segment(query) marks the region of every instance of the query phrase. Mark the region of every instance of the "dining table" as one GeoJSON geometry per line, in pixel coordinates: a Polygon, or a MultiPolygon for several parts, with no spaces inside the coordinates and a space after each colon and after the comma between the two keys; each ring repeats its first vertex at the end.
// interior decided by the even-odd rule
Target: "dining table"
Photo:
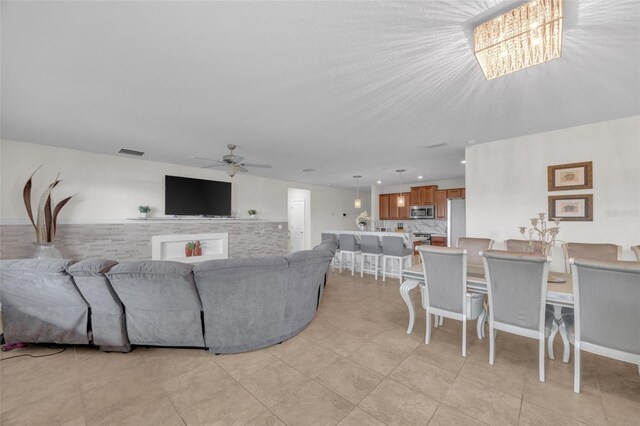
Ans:
{"type": "MultiPolygon", "coordinates": [[[[561,320],[561,307],[568,307],[573,308],[574,302],[572,279],[570,274],[557,272],[549,272],[546,299],[546,303],[553,306],[556,320],[561,320]]],[[[400,288],[400,293],[409,311],[409,322],[407,334],[411,334],[415,320],[415,311],[410,292],[420,285],[421,292],[425,290],[425,281],[423,268],[423,264],[417,264],[402,271],[402,276],[400,288]]],[[[467,292],[484,294],[488,293],[484,266],[469,264],[467,267],[467,292]]],[[[486,312],[483,311],[477,322],[477,329],[478,337],[482,339],[482,328],[485,320],[486,312]]]]}

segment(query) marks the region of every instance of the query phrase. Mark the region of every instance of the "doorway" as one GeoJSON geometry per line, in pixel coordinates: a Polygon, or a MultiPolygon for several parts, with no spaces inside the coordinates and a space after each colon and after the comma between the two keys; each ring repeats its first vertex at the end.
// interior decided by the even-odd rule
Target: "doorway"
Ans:
{"type": "Polygon", "coordinates": [[[305,250],[310,248],[310,191],[301,189],[289,188],[288,193],[288,216],[290,240],[290,250],[293,251],[305,250]]]}

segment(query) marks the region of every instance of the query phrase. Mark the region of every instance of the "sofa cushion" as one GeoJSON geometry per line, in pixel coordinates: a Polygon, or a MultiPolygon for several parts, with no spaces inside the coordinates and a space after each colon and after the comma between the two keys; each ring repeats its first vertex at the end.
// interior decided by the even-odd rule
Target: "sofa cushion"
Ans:
{"type": "Polygon", "coordinates": [[[176,277],[186,277],[193,271],[193,265],[178,262],[168,261],[135,261],[133,262],[126,262],[118,264],[112,267],[106,274],[109,278],[122,279],[152,279],[158,276],[163,276],[167,278],[176,277]]]}
{"type": "Polygon", "coordinates": [[[13,259],[9,260],[0,260],[0,268],[5,271],[11,271],[18,274],[39,274],[47,273],[64,275],[66,271],[75,262],[74,260],[60,259],[13,259]]]}
{"type": "Polygon", "coordinates": [[[66,271],[74,277],[85,277],[98,276],[102,277],[110,269],[119,263],[112,260],[96,258],[88,259],[72,264],[66,271]]]}
{"type": "Polygon", "coordinates": [[[270,256],[266,257],[237,259],[225,259],[205,261],[194,268],[194,273],[198,273],[202,274],[210,271],[214,271],[223,269],[243,267],[252,268],[282,266],[287,265],[288,263],[287,259],[281,256],[270,256]]]}

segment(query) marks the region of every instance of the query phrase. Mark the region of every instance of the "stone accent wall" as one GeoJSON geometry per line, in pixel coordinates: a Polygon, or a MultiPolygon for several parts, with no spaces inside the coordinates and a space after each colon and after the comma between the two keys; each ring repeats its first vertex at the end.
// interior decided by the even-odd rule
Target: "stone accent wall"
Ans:
{"type": "MultiPolygon", "coordinates": [[[[229,258],[257,257],[271,255],[286,255],[289,251],[289,239],[286,222],[238,221],[219,222],[213,221],[142,221],[130,223],[98,224],[62,224],[58,226],[55,244],[65,258],[78,259],[101,257],[121,261],[151,259],[151,236],[156,235],[229,232],[229,258]],[[282,229],[278,229],[278,225],[282,225],[282,229]]],[[[32,243],[36,240],[32,225],[0,225],[0,259],[29,258],[35,250],[32,243]]]]}

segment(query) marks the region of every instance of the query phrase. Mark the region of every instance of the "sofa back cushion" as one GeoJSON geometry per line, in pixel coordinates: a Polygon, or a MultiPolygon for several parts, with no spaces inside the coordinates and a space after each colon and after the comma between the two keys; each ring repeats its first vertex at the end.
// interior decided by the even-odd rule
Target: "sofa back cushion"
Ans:
{"type": "Polygon", "coordinates": [[[171,346],[204,346],[201,321],[202,306],[196,289],[192,272],[193,265],[167,261],[139,261],[121,263],[111,268],[106,275],[125,308],[128,335],[132,344],[171,346]]]}
{"type": "Polygon", "coordinates": [[[212,352],[240,352],[277,343],[283,332],[283,324],[287,287],[288,263],[285,258],[276,256],[258,258],[218,260],[207,261],[195,267],[194,272],[195,280],[202,302],[204,317],[206,343],[212,352]]]}
{"type": "Polygon", "coordinates": [[[2,306],[3,330],[6,342],[29,342],[83,344],[89,343],[88,322],[88,306],[76,287],[71,277],[65,270],[75,261],[59,259],[22,259],[18,260],[0,260],[0,302],[2,306]]]}

